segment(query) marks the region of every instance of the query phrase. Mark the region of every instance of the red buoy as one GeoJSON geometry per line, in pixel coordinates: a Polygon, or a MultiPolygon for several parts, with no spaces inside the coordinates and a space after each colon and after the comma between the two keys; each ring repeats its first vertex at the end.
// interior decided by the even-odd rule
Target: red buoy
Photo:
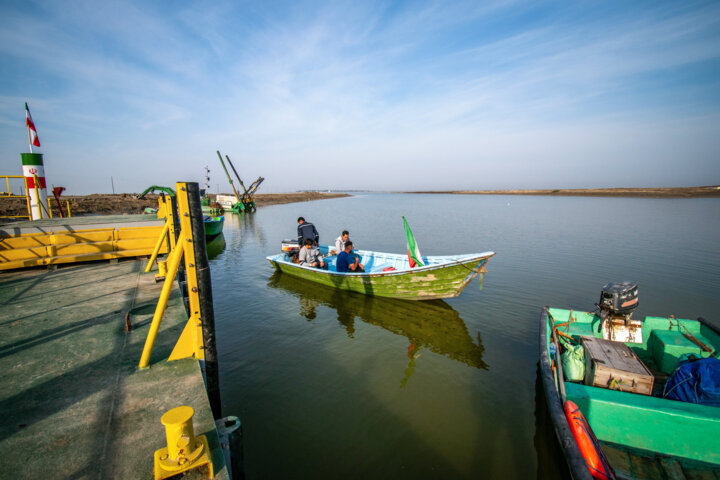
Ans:
{"type": "Polygon", "coordinates": [[[593,478],[605,480],[615,480],[615,475],[606,458],[591,428],[579,408],[574,402],[567,400],[564,404],[564,411],[569,425],[575,440],[593,478]]]}

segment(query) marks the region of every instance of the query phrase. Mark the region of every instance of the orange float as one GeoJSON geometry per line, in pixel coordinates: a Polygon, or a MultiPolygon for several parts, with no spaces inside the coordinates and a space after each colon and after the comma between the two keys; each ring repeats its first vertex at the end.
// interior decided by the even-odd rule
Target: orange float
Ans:
{"type": "Polygon", "coordinates": [[[574,402],[567,400],[564,404],[564,411],[569,425],[576,443],[582,455],[593,478],[607,480],[615,480],[615,475],[606,458],[591,428],[579,408],[574,402]]]}

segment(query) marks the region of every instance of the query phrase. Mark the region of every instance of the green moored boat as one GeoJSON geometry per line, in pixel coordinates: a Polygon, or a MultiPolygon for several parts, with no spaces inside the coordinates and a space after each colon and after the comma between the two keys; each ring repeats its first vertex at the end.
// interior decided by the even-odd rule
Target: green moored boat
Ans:
{"type": "Polygon", "coordinates": [[[224,224],[224,216],[220,215],[219,216],[215,216],[206,215],[204,218],[205,235],[208,240],[215,237],[222,233],[224,224]]]}
{"type": "Polygon", "coordinates": [[[647,317],[642,321],[632,319],[632,312],[637,306],[637,285],[627,282],[605,285],[596,313],[544,307],[540,323],[540,372],[551,418],[573,478],[656,478],[661,479],[720,478],[720,361],[716,358],[720,345],[720,330],[703,319],[693,320],[670,317],[647,317]],[[608,475],[595,471],[583,441],[574,430],[574,419],[568,413],[568,405],[581,412],[592,431],[585,434],[613,471],[608,475]],[[687,392],[685,398],[677,393],[687,392]]]}
{"type": "Polygon", "coordinates": [[[422,257],[424,266],[410,267],[407,255],[393,254],[354,249],[353,253],[360,256],[360,262],[365,268],[365,273],[341,273],[336,271],[335,264],[337,256],[328,254],[333,247],[321,246],[319,248],[329,266],[328,270],[298,265],[287,252],[266,257],[278,271],[328,286],[370,295],[410,300],[428,300],[455,297],[477,276],[485,272],[485,265],[494,252],[460,255],[422,257]]]}

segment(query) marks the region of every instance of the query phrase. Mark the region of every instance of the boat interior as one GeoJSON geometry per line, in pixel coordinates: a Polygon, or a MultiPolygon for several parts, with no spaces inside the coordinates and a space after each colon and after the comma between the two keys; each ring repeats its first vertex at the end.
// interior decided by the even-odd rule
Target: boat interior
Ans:
{"type": "MultiPolygon", "coordinates": [[[[366,273],[390,273],[394,271],[402,271],[410,269],[407,255],[358,250],[353,250],[353,254],[360,256],[360,262],[364,267],[366,273]]],[[[318,247],[323,259],[328,265],[328,271],[337,272],[336,265],[337,255],[333,246],[322,245],[318,247]]],[[[453,255],[449,256],[443,256],[421,257],[426,265],[438,265],[455,262],[463,259],[466,255],[453,255]]],[[[283,247],[283,254],[279,255],[281,260],[288,262],[297,263],[297,242],[292,248],[287,250],[283,247]]]]}
{"type": "Polygon", "coordinates": [[[628,315],[615,318],[596,313],[549,308],[546,329],[548,342],[552,342],[553,324],[557,338],[565,345],[585,345],[598,339],[606,354],[617,341],[628,348],[640,372],[644,368],[648,375],[618,371],[617,365],[608,365],[608,360],[595,358],[584,347],[584,372],[582,378],[573,378],[567,367],[563,368],[567,398],[579,406],[596,435],[608,459],[620,478],[719,478],[720,452],[716,442],[720,435],[720,407],[662,398],[669,379],[679,362],[688,358],[700,359],[717,356],[720,346],[720,332],[705,321],[647,316],[642,320],[634,320],[628,315]],[[599,380],[602,369],[610,372],[599,380]],[[642,392],[643,384],[650,387],[642,392]]]}

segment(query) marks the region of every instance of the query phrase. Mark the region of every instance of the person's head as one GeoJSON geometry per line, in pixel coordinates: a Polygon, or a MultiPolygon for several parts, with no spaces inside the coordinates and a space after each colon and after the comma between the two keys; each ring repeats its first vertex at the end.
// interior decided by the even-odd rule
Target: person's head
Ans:
{"type": "Polygon", "coordinates": [[[349,253],[351,252],[353,248],[353,244],[352,241],[349,241],[345,243],[345,250],[348,254],[349,253]]]}
{"type": "Polygon", "coordinates": [[[300,216],[302,217],[298,217],[297,222],[300,224],[304,223],[305,221],[304,217],[300,216]]]}
{"type": "Polygon", "coordinates": [[[341,236],[341,237],[343,241],[347,241],[349,236],[349,232],[347,230],[343,230],[341,236]]]}
{"type": "Polygon", "coordinates": [[[308,249],[312,247],[313,243],[312,239],[308,239],[310,238],[306,239],[305,238],[304,244],[305,248],[309,248],[308,249]]]}

